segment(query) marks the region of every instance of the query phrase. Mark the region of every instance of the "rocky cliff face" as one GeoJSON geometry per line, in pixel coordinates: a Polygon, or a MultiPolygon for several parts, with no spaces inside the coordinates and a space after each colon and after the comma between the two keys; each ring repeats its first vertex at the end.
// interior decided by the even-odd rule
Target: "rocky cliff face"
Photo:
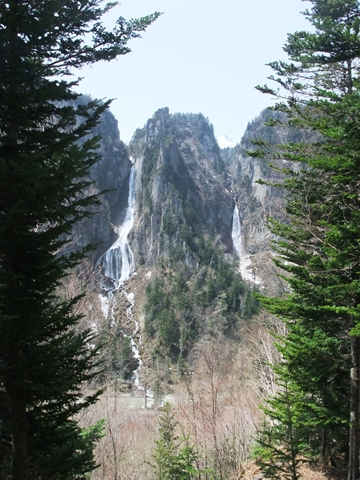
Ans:
{"type": "Polygon", "coordinates": [[[135,196],[134,221],[129,236],[129,240],[136,268],[142,265],[154,266],[159,262],[170,264],[180,261],[196,269],[199,264],[199,248],[203,240],[215,243],[232,259],[236,253],[242,257],[242,272],[246,279],[268,284],[274,280],[274,270],[270,261],[272,236],[267,227],[269,217],[279,218],[284,215],[281,191],[273,187],[257,184],[257,180],[276,181],[280,176],[263,161],[248,156],[245,151],[252,149],[251,139],[261,138],[276,143],[286,140],[287,133],[277,128],[263,126],[271,113],[265,111],[249,125],[239,145],[221,150],[214,136],[213,127],[202,114],[170,114],[167,107],[157,111],[144,127],[136,131],[128,148],[120,141],[116,120],[110,112],[104,112],[101,123],[94,133],[102,135],[100,147],[101,160],[89,172],[96,191],[110,190],[102,196],[102,203],[96,214],[77,227],[75,234],[77,246],[100,242],[96,254],[97,259],[116,241],[128,202],[130,171],[133,164],[135,172],[135,196]]]}
{"type": "MultiPolygon", "coordinates": [[[[284,215],[283,208],[282,194],[280,190],[271,186],[257,183],[260,179],[267,182],[275,182],[281,179],[281,174],[271,169],[263,159],[253,158],[247,155],[246,151],[255,149],[250,141],[261,138],[272,143],[280,143],[286,140],[284,131],[275,127],[267,127],[263,124],[271,117],[276,116],[276,112],[263,111],[256,119],[249,123],[240,144],[236,147],[228,158],[227,165],[230,171],[232,180],[232,187],[240,215],[241,220],[245,251],[250,254],[255,254],[261,251],[270,249],[271,235],[266,225],[270,217],[277,218],[284,215]]],[[[278,165],[282,167],[286,165],[278,165]]]]}
{"type": "Polygon", "coordinates": [[[156,112],[153,118],[149,120],[144,128],[136,132],[129,147],[132,160],[136,170],[136,221],[131,234],[132,244],[138,263],[154,265],[159,257],[165,257],[174,261],[184,259],[186,263],[193,265],[197,263],[195,244],[199,235],[203,235],[221,240],[227,250],[231,252],[231,229],[233,200],[229,189],[230,185],[219,147],[215,139],[212,126],[202,115],[182,114],[169,115],[169,109],[165,108],[156,112]]]}
{"type": "Polygon", "coordinates": [[[128,192],[128,179],[130,175],[131,164],[125,144],[120,139],[117,121],[110,111],[105,111],[101,117],[101,121],[94,131],[94,135],[101,135],[99,150],[100,160],[90,169],[90,179],[94,182],[89,193],[107,192],[100,196],[100,206],[95,207],[93,215],[76,226],[73,233],[74,242],[69,245],[70,249],[86,247],[89,243],[98,245],[96,252],[96,259],[102,255],[116,239],[116,234],[113,227],[118,221],[126,207],[128,192]]]}
{"type": "Polygon", "coordinates": [[[272,242],[274,238],[267,225],[270,218],[279,219],[284,219],[286,215],[284,209],[283,193],[281,189],[265,184],[258,184],[259,180],[271,183],[281,182],[283,178],[281,169],[292,166],[288,161],[281,159],[272,160],[273,165],[278,169],[271,168],[266,160],[248,156],[247,151],[255,150],[252,141],[261,139],[271,144],[280,144],[289,141],[299,141],[299,133],[294,130],[286,130],[280,127],[272,127],[264,125],[271,118],[283,120],[283,114],[279,112],[271,112],[265,109],[259,116],[249,123],[240,144],[232,149],[227,149],[223,151],[226,166],[230,173],[232,190],[238,210],[242,245],[240,264],[244,278],[252,279],[258,278],[257,283],[261,283],[269,293],[279,293],[278,288],[283,289],[283,285],[279,284],[274,265],[271,259],[273,255],[272,248],[272,242]]]}

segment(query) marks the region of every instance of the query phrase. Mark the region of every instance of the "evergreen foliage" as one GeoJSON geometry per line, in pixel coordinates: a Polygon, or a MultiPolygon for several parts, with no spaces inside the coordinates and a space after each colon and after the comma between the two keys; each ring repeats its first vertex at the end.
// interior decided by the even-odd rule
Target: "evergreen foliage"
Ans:
{"type": "Polygon", "coordinates": [[[79,81],[67,80],[73,70],[103,60],[107,61],[129,52],[128,41],[139,36],[158,14],[127,22],[121,17],[111,32],[102,27],[101,17],[117,3],[110,3],[101,8],[99,0],[51,0],[32,2],[11,0],[0,4],[0,286],[0,400],[1,478],[17,480],[48,479],[83,479],[95,466],[92,450],[95,441],[102,433],[99,425],[82,432],[76,421],[76,414],[96,401],[98,393],[83,397],[81,386],[96,374],[97,350],[87,348],[92,339],[92,332],[76,333],[74,327],[80,318],[72,313],[77,297],[66,303],[56,297],[56,289],[64,276],[79,260],[85,252],[68,255],[59,255],[74,224],[88,215],[88,209],[97,199],[85,193],[90,184],[86,179],[89,168],[97,161],[97,138],[86,138],[109,103],[94,101],[74,103],[78,96],[72,89],[79,81]]]}
{"type": "Polygon", "coordinates": [[[302,441],[301,419],[301,415],[297,409],[298,405],[293,402],[294,392],[290,391],[291,387],[285,383],[275,398],[269,400],[267,408],[263,409],[265,413],[272,421],[264,425],[258,440],[258,446],[254,452],[260,459],[258,462],[263,472],[267,478],[280,478],[283,480],[299,480],[300,476],[298,467],[302,463],[298,455],[303,446],[302,441]]]}
{"type": "Polygon", "coordinates": [[[188,437],[177,437],[176,432],[177,423],[170,404],[166,403],[163,408],[160,416],[159,437],[156,441],[155,451],[153,456],[154,462],[152,465],[154,473],[153,480],[189,480],[199,478],[199,473],[196,466],[197,455],[193,446],[191,445],[188,437]]]}
{"type": "Polygon", "coordinates": [[[156,346],[153,350],[153,356],[168,357],[181,363],[185,359],[196,341],[203,335],[216,335],[221,334],[236,335],[241,321],[249,319],[259,311],[259,304],[249,287],[232,265],[225,261],[224,254],[209,242],[203,242],[203,248],[198,249],[203,261],[197,272],[180,262],[172,266],[170,272],[162,278],[156,277],[153,282],[149,283],[146,290],[145,321],[145,331],[148,337],[156,339],[156,346]]]}
{"type": "Polygon", "coordinates": [[[129,336],[125,336],[122,325],[118,322],[113,322],[113,320],[109,320],[101,326],[98,337],[98,343],[103,347],[101,353],[101,364],[103,369],[97,379],[102,383],[104,383],[106,378],[115,380],[118,379],[122,379],[128,381],[132,378],[133,372],[138,366],[138,361],[134,358],[131,345],[131,339],[129,336]]]}
{"type": "MultiPolygon", "coordinates": [[[[311,141],[288,142],[274,147],[264,141],[257,141],[259,149],[250,154],[275,161],[285,159],[295,163],[282,171],[287,176],[280,186],[289,194],[286,208],[290,223],[271,222],[272,231],[281,239],[275,243],[279,258],[275,262],[291,275],[288,281],[292,291],[286,298],[262,299],[265,308],[285,319],[289,334],[278,342],[284,361],[282,369],[278,370],[280,383],[286,381],[292,405],[302,413],[294,419],[294,427],[302,429],[306,445],[300,452],[348,462],[348,480],[359,478],[359,296],[359,150],[359,73],[358,60],[360,52],[358,42],[360,10],[359,2],[355,0],[311,0],[312,9],[304,13],[315,28],[314,33],[298,32],[289,35],[285,49],[292,63],[274,62],[270,64],[276,74],[270,78],[280,86],[279,93],[266,86],[258,88],[265,93],[275,94],[280,100],[273,109],[286,114],[286,119],[272,118],[268,124],[280,128],[297,128],[304,132],[316,132],[311,141]]],[[[266,412],[274,420],[280,406],[266,412]]]]}

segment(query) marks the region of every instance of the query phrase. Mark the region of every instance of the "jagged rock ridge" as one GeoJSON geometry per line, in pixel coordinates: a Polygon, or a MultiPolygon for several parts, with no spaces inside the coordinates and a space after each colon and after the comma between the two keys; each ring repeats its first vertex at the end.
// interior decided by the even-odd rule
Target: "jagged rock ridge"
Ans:
{"type": "Polygon", "coordinates": [[[139,263],[154,264],[159,257],[177,258],[184,257],[189,264],[196,264],[196,257],[191,246],[195,230],[199,229],[203,234],[215,237],[219,235],[227,250],[231,251],[231,227],[233,203],[231,192],[224,186],[229,184],[220,150],[215,139],[212,126],[202,115],[182,114],[169,115],[169,109],[165,108],[156,112],[143,129],[137,130],[129,146],[130,151],[137,173],[137,202],[136,224],[132,232],[132,241],[139,263]]]}
{"type": "MultiPolygon", "coordinates": [[[[270,114],[267,110],[249,124],[239,145],[233,148],[220,149],[211,124],[202,114],[170,114],[168,107],[157,111],[144,127],[136,131],[127,149],[120,140],[116,121],[111,112],[105,112],[96,132],[102,135],[100,149],[101,159],[90,171],[96,191],[109,190],[102,198],[102,204],[98,213],[78,227],[75,233],[77,244],[81,246],[89,242],[99,243],[96,258],[100,257],[117,239],[116,229],[121,222],[127,205],[130,171],[133,163],[135,170],[135,221],[128,238],[135,258],[135,266],[144,265],[154,266],[160,258],[172,262],[180,260],[195,268],[198,264],[196,249],[197,238],[200,234],[218,244],[229,256],[236,253],[232,236],[235,206],[238,210],[239,227],[241,231],[243,253],[249,257],[249,269],[256,267],[257,274],[261,279],[263,267],[271,256],[271,235],[266,225],[269,217],[279,217],[283,215],[281,191],[270,186],[257,184],[257,179],[271,181],[277,178],[277,174],[262,160],[249,157],[245,151],[252,148],[251,139],[262,137],[278,142],[284,139],[285,131],[263,126],[270,114]]],[[[266,269],[274,276],[273,270],[266,264],[266,269]]]]}

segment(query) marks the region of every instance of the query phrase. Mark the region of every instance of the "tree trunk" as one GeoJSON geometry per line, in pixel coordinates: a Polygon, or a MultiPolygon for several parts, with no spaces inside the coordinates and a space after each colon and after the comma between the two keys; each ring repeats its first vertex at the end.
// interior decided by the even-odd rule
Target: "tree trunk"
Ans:
{"type": "Polygon", "coordinates": [[[360,351],[359,346],[360,337],[351,337],[351,354],[352,360],[350,392],[350,421],[349,444],[349,459],[348,480],[359,480],[359,355],[360,351]]]}
{"type": "Polygon", "coordinates": [[[322,430],[322,440],[321,453],[322,461],[325,465],[326,449],[326,430],[324,427],[322,430]]]}
{"type": "Polygon", "coordinates": [[[28,480],[27,465],[27,436],[26,413],[25,402],[17,392],[14,391],[10,393],[11,411],[12,435],[12,469],[13,467],[12,476],[12,480],[28,480]]]}

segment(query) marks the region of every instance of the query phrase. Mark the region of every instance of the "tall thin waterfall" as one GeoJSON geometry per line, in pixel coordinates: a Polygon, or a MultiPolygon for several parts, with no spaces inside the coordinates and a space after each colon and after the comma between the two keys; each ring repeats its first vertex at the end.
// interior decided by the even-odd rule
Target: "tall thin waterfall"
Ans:
{"type": "Polygon", "coordinates": [[[135,193],[135,169],[133,165],[130,174],[129,186],[128,203],[123,220],[119,226],[115,227],[114,231],[118,234],[118,238],[110,248],[106,251],[101,260],[104,276],[120,283],[129,278],[134,269],[134,257],[128,242],[128,236],[133,225],[134,221],[135,193]]]}
{"type": "Polygon", "coordinates": [[[142,365],[142,360],[140,354],[140,349],[142,342],[139,330],[139,324],[134,315],[135,302],[133,293],[126,292],[127,287],[123,282],[128,279],[135,269],[133,253],[128,242],[128,237],[134,222],[135,194],[135,168],[133,164],[131,169],[129,183],[128,205],[124,213],[124,217],[120,224],[114,228],[119,237],[100,259],[103,275],[114,282],[110,289],[104,288],[106,293],[100,294],[100,299],[103,313],[106,318],[110,318],[114,326],[116,319],[115,309],[116,303],[116,299],[125,296],[130,304],[126,310],[126,315],[131,324],[133,322],[133,329],[131,333],[127,329],[122,330],[123,337],[130,337],[130,342],[134,360],[136,360],[137,366],[133,371],[132,380],[135,388],[144,392],[145,406],[147,402],[147,398],[151,398],[152,392],[144,388],[141,384],[139,375],[142,365]]]}
{"type": "Polygon", "coordinates": [[[261,280],[257,277],[256,272],[252,264],[251,255],[247,252],[243,242],[240,217],[238,207],[236,201],[235,202],[233,216],[232,239],[234,248],[239,258],[239,271],[241,272],[242,278],[256,284],[261,284],[261,280]]]}
{"type": "Polygon", "coordinates": [[[240,258],[244,255],[244,249],[242,240],[241,225],[239,212],[238,207],[236,201],[233,213],[233,217],[232,238],[234,247],[236,252],[240,258]]]}

